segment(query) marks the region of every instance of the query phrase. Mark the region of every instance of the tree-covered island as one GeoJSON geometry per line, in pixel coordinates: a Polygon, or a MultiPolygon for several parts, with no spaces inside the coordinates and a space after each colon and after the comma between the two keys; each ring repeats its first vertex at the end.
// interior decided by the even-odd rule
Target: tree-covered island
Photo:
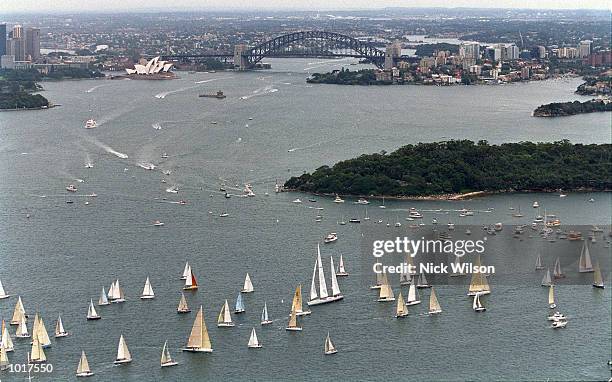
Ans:
{"type": "Polygon", "coordinates": [[[585,102],[575,101],[571,102],[551,103],[540,106],[534,110],[533,115],[536,117],[550,117],[567,116],[586,113],[599,112],[612,111],[612,102],[608,99],[593,99],[585,102]]]}

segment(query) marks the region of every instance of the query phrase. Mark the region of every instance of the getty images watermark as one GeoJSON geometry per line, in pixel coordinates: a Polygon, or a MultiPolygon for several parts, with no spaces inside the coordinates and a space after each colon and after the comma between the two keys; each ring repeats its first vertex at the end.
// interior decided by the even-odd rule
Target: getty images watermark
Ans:
{"type": "Polygon", "coordinates": [[[420,273],[433,274],[469,274],[474,273],[495,274],[495,265],[486,266],[476,263],[459,261],[466,255],[477,255],[484,254],[487,239],[476,240],[426,239],[422,237],[416,240],[405,237],[395,237],[395,240],[373,240],[372,245],[372,254],[377,260],[373,265],[373,271],[378,274],[384,273],[399,274],[416,274],[420,273]],[[451,263],[439,262],[420,262],[416,265],[411,261],[404,261],[397,265],[384,265],[381,261],[384,255],[404,255],[405,258],[409,257],[413,259],[420,255],[445,255],[449,258],[455,258],[451,263]]]}

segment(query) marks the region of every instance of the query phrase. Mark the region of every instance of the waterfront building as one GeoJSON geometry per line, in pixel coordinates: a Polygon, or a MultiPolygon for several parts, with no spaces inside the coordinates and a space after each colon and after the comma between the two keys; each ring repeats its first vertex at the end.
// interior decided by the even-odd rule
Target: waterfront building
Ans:
{"type": "Polygon", "coordinates": [[[7,37],[6,33],[7,29],[6,28],[6,24],[0,24],[0,57],[7,54],[6,49],[7,37]]]}
{"type": "Polygon", "coordinates": [[[126,68],[127,75],[151,75],[163,73],[168,73],[173,66],[173,63],[160,60],[160,56],[154,58],[147,62],[146,60],[141,60],[139,64],[135,64],[133,69],[126,68]]]}
{"type": "Polygon", "coordinates": [[[465,59],[469,59],[478,60],[480,57],[480,47],[479,43],[475,42],[465,42],[467,43],[462,43],[459,48],[459,56],[465,59]]]}
{"type": "Polygon", "coordinates": [[[36,28],[27,28],[25,32],[25,50],[24,54],[26,59],[28,58],[32,61],[37,61],[40,57],[40,29],[36,28]]]}

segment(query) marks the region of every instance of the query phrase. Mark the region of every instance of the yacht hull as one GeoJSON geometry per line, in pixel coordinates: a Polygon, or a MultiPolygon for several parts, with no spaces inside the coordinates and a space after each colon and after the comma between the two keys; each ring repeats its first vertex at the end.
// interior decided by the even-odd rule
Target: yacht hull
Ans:
{"type": "Polygon", "coordinates": [[[308,301],[307,304],[309,306],[321,305],[322,304],[330,303],[342,300],[344,297],[341,295],[337,296],[330,296],[324,299],[319,299],[308,301]]]}

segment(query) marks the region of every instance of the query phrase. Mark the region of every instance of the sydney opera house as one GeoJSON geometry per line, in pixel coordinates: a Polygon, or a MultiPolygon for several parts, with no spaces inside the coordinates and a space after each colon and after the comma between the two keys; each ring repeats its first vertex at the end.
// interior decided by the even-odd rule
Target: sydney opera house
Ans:
{"type": "Polygon", "coordinates": [[[142,78],[152,78],[150,79],[159,78],[171,78],[175,75],[170,71],[173,66],[173,63],[165,61],[160,60],[160,56],[154,58],[147,62],[146,60],[142,59],[140,63],[134,65],[134,69],[126,69],[127,74],[131,77],[142,78]]]}

